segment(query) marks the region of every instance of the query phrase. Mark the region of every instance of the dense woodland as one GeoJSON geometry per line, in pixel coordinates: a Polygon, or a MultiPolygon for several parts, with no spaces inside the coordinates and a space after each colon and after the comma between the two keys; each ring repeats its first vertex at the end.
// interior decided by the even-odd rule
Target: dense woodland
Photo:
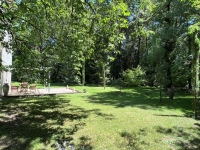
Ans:
{"type": "MultiPolygon", "coordinates": [[[[138,86],[142,85],[155,86],[164,88],[177,87],[193,89],[196,98],[198,96],[199,88],[199,63],[200,37],[199,33],[200,27],[200,2],[196,0],[93,0],[1,0],[0,5],[0,22],[1,42],[5,34],[5,30],[9,33],[12,39],[11,43],[1,43],[6,47],[11,44],[13,52],[13,67],[12,65],[13,80],[19,81],[42,82],[45,80],[52,82],[88,84],[105,84],[131,86],[138,86]]],[[[194,108],[199,106],[198,101],[195,100],[194,108]]]]}

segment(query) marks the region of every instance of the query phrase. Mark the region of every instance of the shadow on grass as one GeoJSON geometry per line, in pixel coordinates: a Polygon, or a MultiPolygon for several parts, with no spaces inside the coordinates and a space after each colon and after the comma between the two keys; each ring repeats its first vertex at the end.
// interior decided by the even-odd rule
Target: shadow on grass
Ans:
{"type": "MultiPolygon", "coordinates": [[[[156,126],[154,129],[156,132],[162,135],[162,138],[159,136],[159,139],[155,139],[155,143],[165,143],[167,147],[166,148],[167,150],[170,146],[170,149],[190,150],[199,150],[200,148],[200,124],[195,123],[194,126],[195,127],[187,128],[175,127],[169,128],[165,128],[161,126],[156,126]]],[[[143,129],[139,129],[139,131],[135,132],[130,132],[124,131],[120,133],[121,137],[124,138],[125,142],[120,146],[126,147],[131,149],[135,149],[139,150],[148,149],[148,147],[151,147],[151,143],[148,142],[148,139],[145,139],[145,136],[149,134],[148,132],[150,132],[148,129],[144,128],[143,129]]]]}
{"type": "Polygon", "coordinates": [[[163,92],[162,102],[160,102],[159,92],[157,89],[145,88],[133,88],[135,89],[127,90],[123,90],[122,92],[118,91],[104,92],[98,93],[87,98],[90,103],[95,103],[105,105],[111,105],[118,108],[119,107],[128,107],[126,106],[137,107],[143,109],[153,109],[157,110],[162,108],[163,107],[167,108],[168,109],[179,109],[184,112],[185,112],[186,116],[191,115],[192,105],[192,97],[188,97],[189,93],[176,93],[175,98],[176,99],[168,99],[166,92],[163,92]]]}
{"type": "Polygon", "coordinates": [[[142,129],[141,129],[137,132],[130,132],[124,131],[120,133],[121,137],[123,137],[125,139],[125,143],[124,143],[120,146],[126,147],[131,149],[142,150],[144,149],[142,148],[147,146],[147,148],[149,144],[148,142],[144,140],[144,138],[148,133],[148,131],[144,128],[142,129]],[[143,147],[140,146],[142,145],[143,147]]]}
{"type": "Polygon", "coordinates": [[[174,147],[174,149],[189,150],[199,150],[200,148],[200,125],[196,123],[195,122],[194,127],[190,128],[172,127],[174,128],[164,128],[160,126],[158,126],[155,128],[157,132],[165,135],[165,138],[161,139],[163,141],[170,144],[171,147],[174,147]]]}
{"type": "Polygon", "coordinates": [[[188,114],[184,115],[167,115],[155,114],[155,116],[168,117],[185,117],[183,118],[188,117],[192,117],[188,114]]]}
{"type": "MultiPolygon", "coordinates": [[[[52,142],[52,140],[58,141],[64,139],[73,139],[72,136],[77,131],[85,126],[85,123],[83,119],[87,118],[91,114],[95,114],[101,116],[105,116],[109,119],[112,119],[112,116],[101,113],[101,111],[97,109],[91,110],[86,110],[82,108],[75,106],[71,105],[69,100],[66,100],[55,96],[50,97],[40,97],[32,99],[32,98],[17,99],[11,98],[4,98],[0,103],[0,136],[0,149],[3,150],[24,149],[24,150],[33,148],[31,146],[36,140],[36,144],[42,143],[41,149],[44,148],[51,148],[55,146],[52,142]]],[[[89,141],[86,138],[81,141],[89,141]]],[[[92,147],[89,148],[92,149],[92,147]]]]}

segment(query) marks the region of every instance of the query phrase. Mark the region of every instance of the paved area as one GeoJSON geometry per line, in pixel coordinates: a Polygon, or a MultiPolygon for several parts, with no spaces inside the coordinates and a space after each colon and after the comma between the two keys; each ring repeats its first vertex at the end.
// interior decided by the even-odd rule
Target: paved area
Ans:
{"type": "Polygon", "coordinates": [[[75,93],[79,92],[77,91],[73,88],[49,88],[51,89],[46,88],[44,89],[36,89],[35,91],[33,90],[29,90],[29,89],[26,91],[15,91],[11,92],[11,90],[8,94],[9,97],[16,96],[30,96],[28,95],[32,96],[30,95],[34,96],[47,95],[65,94],[75,93]]]}

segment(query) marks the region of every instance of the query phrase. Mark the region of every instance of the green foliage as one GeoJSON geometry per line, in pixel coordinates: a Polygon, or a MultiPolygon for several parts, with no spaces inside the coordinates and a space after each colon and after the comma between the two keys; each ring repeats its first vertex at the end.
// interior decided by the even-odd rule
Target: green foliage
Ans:
{"type": "MultiPolygon", "coordinates": [[[[189,0],[189,2],[191,2],[193,7],[198,8],[196,9],[200,9],[200,1],[198,0],[189,0]]],[[[180,0],[184,2],[187,0],[180,0]]]]}
{"type": "Polygon", "coordinates": [[[138,67],[131,70],[132,69],[127,69],[127,70],[123,72],[123,76],[125,85],[131,87],[140,86],[145,84],[145,80],[144,78],[145,72],[139,65],[138,67]]]}
{"type": "MultiPolygon", "coordinates": [[[[80,71],[82,67],[82,61],[93,57],[98,62],[99,66],[115,59],[110,53],[116,53],[118,50],[117,45],[124,40],[124,34],[120,29],[128,27],[127,18],[130,14],[128,7],[123,1],[112,1],[108,2],[103,0],[99,1],[84,1],[80,0],[74,1],[67,1],[63,0],[57,1],[49,1],[39,0],[37,1],[22,1],[15,3],[8,3],[4,1],[2,3],[2,7],[0,11],[4,16],[0,16],[0,29],[3,34],[5,29],[12,35],[12,45],[14,58],[13,61],[13,65],[15,76],[20,78],[25,71],[27,78],[34,76],[34,78],[41,78],[42,81],[45,77],[45,68],[54,67],[60,63],[65,63],[70,69],[74,76],[80,76],[80,71]],[[37,75],[40,74],[39,70],[43,70],[43,75],[37,75]]],[[[64,77],[70,78],[69,77],[68,73],[62,74],[70,70],[63,68],[62,71],[55,71],[61,73],[57,76],[58,81],[64,80],[64,77]]],[[[0,34],[1,38],[4,36],[0,34]]],[[[51,69],[56,70],[56,68],[51,69]]]]}
{"type": "Polygon", "coordinates": [[[187,86],[188,84],[188,79],[191,75],[191,71],[188,66],[188,68],[184,67],[186,68],[182,67],[174,66],[172,68],[172,72],[173,86],[175,87],[179,87],[183,88],[187,86]]]}

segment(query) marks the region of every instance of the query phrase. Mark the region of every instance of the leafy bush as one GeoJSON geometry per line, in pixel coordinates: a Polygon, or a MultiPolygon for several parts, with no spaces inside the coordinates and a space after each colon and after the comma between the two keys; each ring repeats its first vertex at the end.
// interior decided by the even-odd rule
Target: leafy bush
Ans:
{"type": "Polygon", "coordinates": [[[184,87],[188,86],[188,80],[190,76],[191,78],[191,69],[184,66],[183,67],[181,66],[172,66],[171,71],[172,72],[173,86],[178,87],[184,87]]]}
{"type": "Polygon", "coordinates": [[[133,69],[134,70],[128,69],[124,72],[123,71],[123,76],[125,85],[131,87],[140,86],[144,84],[145,84],[145,80],[144,77],[145,73],[143,69],[139,66],[138,67],[133,69]]]}
{"type": "Polygon", "coordinates": [[[110,85],[113,86],[123,86],[123,81],[120,77],[119,79],[111,80],[110,85]]]}

